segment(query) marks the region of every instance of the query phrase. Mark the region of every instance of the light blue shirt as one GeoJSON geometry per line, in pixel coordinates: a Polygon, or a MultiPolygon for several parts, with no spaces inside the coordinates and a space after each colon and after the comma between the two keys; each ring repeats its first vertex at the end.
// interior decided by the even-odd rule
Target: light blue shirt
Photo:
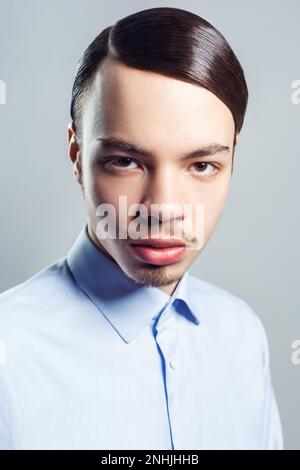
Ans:
{"type": "Polygon", "coordinates": [[[223,289],[185,272],[171,297],[156,287],[138,285],[126,276],[119,266],[97,248],[88,235],[85,224],[66,257],[59,259],[21,284],[0,294],[0,449],[171,449],[283,449],[281,425],[271,379],[267,338],[259,317],[245,301],[223,289]]]}

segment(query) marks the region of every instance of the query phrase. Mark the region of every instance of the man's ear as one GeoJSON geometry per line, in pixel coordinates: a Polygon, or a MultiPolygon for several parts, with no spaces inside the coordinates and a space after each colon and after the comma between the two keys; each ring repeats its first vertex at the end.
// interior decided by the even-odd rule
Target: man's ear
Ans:
{"type": "Polygon", "coordinates": [[[69,158],[70,158],[73,165],[73,171],[75,178],[79,184],[82,184],[82,175],[81,156],[81,152],[79,143],[76,134],[75,126],[73,121],[72,121],[68,124],[68,128],[69,154],[69,158]]]}

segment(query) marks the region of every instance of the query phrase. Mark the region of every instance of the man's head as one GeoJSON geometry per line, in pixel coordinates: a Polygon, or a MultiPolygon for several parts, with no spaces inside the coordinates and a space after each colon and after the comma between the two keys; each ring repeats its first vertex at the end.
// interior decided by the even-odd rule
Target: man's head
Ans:
{"type": "MultiPolygon", "coordinates": [[[[170,294],[179,280],[209,240],[220,218],[226,199],[233,167],[234,150],[244,119],[248,95],[242,68],[226,40],[214,27],[195,14],[180,9],[163,7],[144,10],[128,16],[105,30],[94,40],[81,57],[77,70],[73,89],[69,130],[69,154],[74,166],[74,174],[82,188],[88,214],[88,228],[90,236],[102,251],[116,262],[128,277],[140,284],[158,286],[170,294]],[[132,245],[132,238],[119,238],[120,196],[127,196],[127,205],[140,204],[149,210],[147,218],[143,212],[127,214],[126,228],[139,216],[142,225],[159,228],[159,239],[166,234],[163,214],[157,218],[150,215],[153,204],[166,205],[171,225],[188,218],[186,207],[202,206],[204,210],[203,243],[199,249],[186,249],[180,257],[165,261],[162,255],[132,245]],[[97,209],[101,204],[109,204],[116,209],[116,235],[104,239],[97,236],[97,225],[100,219],[97,209]]],[[[181,240],[186,242],[195,235],[195,213],[182,234],[181,240]]]]}

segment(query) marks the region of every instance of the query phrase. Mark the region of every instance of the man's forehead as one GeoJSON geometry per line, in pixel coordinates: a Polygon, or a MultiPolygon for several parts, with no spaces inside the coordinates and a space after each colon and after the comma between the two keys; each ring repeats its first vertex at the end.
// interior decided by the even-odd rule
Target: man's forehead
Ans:
{"type": "Polygon", "coordinates": [[[131,67],[111,57],[108,57],[103,60],[96,73],[91,88],[90,93],[96,99],[103,101],[107,98],[115,104],[120,104],[121,100],[129,103],[143,97],[146,102],[147,96],[157,104],[164,104],[181,106],[183,108],[195,108],[199,105],[205,106],[209,105],[210,108],[221,108],[226,107],[231,115],[230,111],[218,97],[207,89],[197,84],[161,73],[131,67]]]}
{"type": "Polygon", "coordinates": [[[156,73],[134,69],[112,58],[104,59],[97,72],[89,92],[83,111],[83,117],[86,126],[95,128],[98,133],[105,127],[105,131],[111,133],[121,132],[126,135],[131,134],[133,127],[138,134],[159,133],[163,130],[168,138],[173,134],[178,132],[190,139],[189,133],[193,134],[196,128],[200,134],[204,132],[214,134],[215,130],[225,134],[234,132],[234,124],[233,117],[229,109],[221,100],[208,90],[202,87],[156,73]]]}

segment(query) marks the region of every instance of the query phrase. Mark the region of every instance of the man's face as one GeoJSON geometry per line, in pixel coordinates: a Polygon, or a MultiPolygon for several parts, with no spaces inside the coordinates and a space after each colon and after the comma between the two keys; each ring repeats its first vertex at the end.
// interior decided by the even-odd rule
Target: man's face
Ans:
{"type": "MultiPolygon", "coordinates": [[[[171,295],[177,283],[207,243],[219,220],[226,200],[231,176],[234,134],[234,120],[229,108],[211,92],[197,85],[159,74],[129,67],[111,58],[106,58],[101,65],[91,89],[84,103],[81,121],[81,134],[78,140],[69,125],[70,153],[76,177],[82,186],[88,214],[88,228],[91,238],[105,254],[115,260],[127,276],[139,284],[157,286],[171,295]],[[134,246],[128,230],[126,238],[118,237],[120,225],[120,196],[126,196],[127,209],[133,204],[141,204],[148,209],[149,218],[140,217],[141,228],[149,227],[148,238],[150,238],[153,227],[157,230],[152,238],[172,238],[175,224],[188,219],[186,208],[203,207],[203,221],[202,242],[197,249],[187,247],[178,258],[157,255],[159,248],[141,250],[134,246]],[[105,203],[116,209],[116,237],[112,233],[106,238],[100,237],[97,228],[100,220],[98,206],[105,203]],[[153,203],[168,207],[167,218],[150,216],[153,203]],[[127,142],[146,152],[139,152],[111,145],[112,138],[127,142]],[[209,155],[199,154],[187,157],[191,152],[204,148],[217,151],[209,155]],[[226,148],[219,150],[216,145],[226,148]]],[[[197,210],[189,215],[189,222],[182,231],[180,239],[187,242],[197,234],[197,210]]],[[[126,214],[126,229],[142,213],[126,214]]]]}

